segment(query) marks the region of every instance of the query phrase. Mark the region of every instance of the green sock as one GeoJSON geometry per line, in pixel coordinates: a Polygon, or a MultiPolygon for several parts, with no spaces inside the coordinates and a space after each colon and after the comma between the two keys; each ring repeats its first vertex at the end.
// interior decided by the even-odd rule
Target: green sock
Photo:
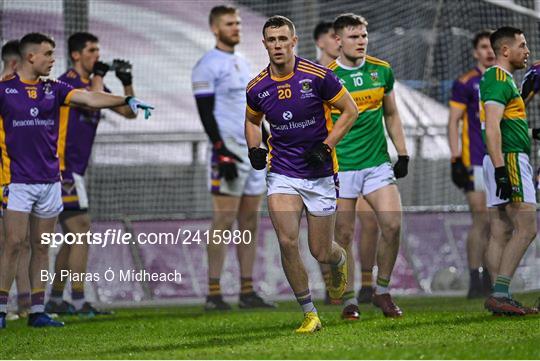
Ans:
{"type": "Polygon", "coordinates": [[[502,275],[498,275],[495,282],[493,296],[496,297],[509,297],[509,288],[511,280],[511,277],[506,276],[502,275]]]}

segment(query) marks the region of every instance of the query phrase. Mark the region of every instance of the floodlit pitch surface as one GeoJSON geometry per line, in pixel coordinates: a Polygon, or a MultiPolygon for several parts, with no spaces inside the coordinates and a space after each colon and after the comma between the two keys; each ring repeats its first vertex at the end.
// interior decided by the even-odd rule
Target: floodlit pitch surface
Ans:
{"type": "MultiPolygon", "coordinates": [[[[340,319],[340,306],[318,306],[324,329],[312,335],[297,335],[292,332],[301,323],[301,314],[297,305],[291,302],[281,303],[278,311],[240,311],[235,307],[234,311],[223,313],[204,313],[200,306],[184,307],[121,309],[113,316],[102,316],[91,319],[80,318],[76,316],[60,318],[66,322],[64,329],[29,329],[23,320],[8,323],[8,328],[0,331],[0,359],[168,359],[172,358],[185,359],[361,359],[386,358],[401,359],[536,359],[540,358],[540,315],[521,317],[495,317],[483,310],[483,300],[470,301],[456,297],[403,297],[396,300],[406,314],[401,320],[385,319],[379,311],[370,305],[361,305],[361,320],[357,322],[345,322],[340,319]]],[[[525,304],[533,304],[540,295],[539,291],[517,296],[525,304]]]]}

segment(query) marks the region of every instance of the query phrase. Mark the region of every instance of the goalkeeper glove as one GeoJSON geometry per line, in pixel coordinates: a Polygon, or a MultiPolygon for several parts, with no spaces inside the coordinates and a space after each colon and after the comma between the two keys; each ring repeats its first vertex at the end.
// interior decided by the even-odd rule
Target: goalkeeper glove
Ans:
{"type": "Polygon", "coordinates": [[[266,149],[262,148],[253,147],[249,149],[249,157],[252,167],[257,170],[261,170],[265,168],[267,163],[267,156],[268,152],[266,149]]]}
{"type": "Polygon", "coordinates": [[[155,108],[149,104],[148,104],[133,96],[129,96],[125,98],[126,105],[127,104],[128,104],[134,114],[138,115],[138,109],[143,109],[145,112],[145,119],[148,119],[151,115],[151,111],[155,108]]]}
{"type": "Polygon", "coordinates": [[[451,166],[451,174],[453,183],[459,188],[465,188],[469,180],[469,176],[467,168],[464,165],[461,157],[457,157],[452,161],[451,166]]]}
{"type": "Polygon", "coordinates": [[[521,86],[521,97],[525,100],[531,97],[540,90],[540,64],[537,64],[530,67],[526,73],[523,79],[521,86]]]}
{"type": "Polygon", "coordinates": [[[325,143],[321,142],[316,144],[313,148],[305,153],[304,157],[310,167],[315,168],[319,167],[323,165],[327,162],[331,160],[331,155],[332,149],[325,143]]]}
{"type": "Polygon", "coordinates": [[[107,72],[108,72],[110,68],[108,64],[105,63],[100,61],[96,61],[93,67],[92,73],[96,76],[106,77],[105,76],[107,72]]]}
{"type": "Polygon", "coordinates": [[[504,166],[495,168],[496,193],[497,197],[503,200],[506,200],[510,198],[513,192],[511,183],[510,183],[506,168],[504,166]]]}
{"type": "Polygon", "coordinates": [[[117,77],[121,82],[123,86],[128,86],[132,85],[132,64],[128,61],[120,59],[114,59],[113,62],[113,67],[115,70],[115,74],[117,77]]]}
{"type": "Polygon", "coordinates": [[[408,172],[408,170],[409,156],[405,155],[400,155],[399,154],[398,159],[393,168],[394,174],[396,178],[403,178],[407,176],[408,172]]]}
{"type": "Polygon", "coordinates": [[[233,180],[238,177],[238,173],[236,165],[236,161],[242,163],[242,159],[235,154],[228,150],[222,141],[217,141],[219,142],[214,143],[214,149],[216,153],[218,162],[218,169],[220,178],[225,178],[225,180],[229,181],[233,180]]]}

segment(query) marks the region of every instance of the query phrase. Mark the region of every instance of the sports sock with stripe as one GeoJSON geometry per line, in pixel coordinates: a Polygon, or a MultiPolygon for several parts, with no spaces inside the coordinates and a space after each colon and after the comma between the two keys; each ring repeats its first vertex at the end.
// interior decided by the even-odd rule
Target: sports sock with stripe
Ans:
{"type": "Polygon", "coordinates": [[[354,305],[358,306],[358,302],[355,296],[354,291],[355,290],[351,290],[344,293],[342,297],[343,302],[343,306],[346,307],[350,305],[354,305]]]}
{"type": "Polygon", "coordinates": [[[7,313],[7,307],[9,292],[9,290],[1,289],[0,290],[0,313],[7,313]]]}
{"type": "Polygon", "coordinates": [[[378,295],[389,293],[388,287],[389,285],[390,280],[382,278],[383,277],[377,277],[375,293],[378,295]]]}
{"type": "Polygon", "coordinates": [[[44,302],[45,294],[44,289],[32,289],[31,298],[31,313],[39,313],[44,312],[44,302]]]}
{"type": "Polygon", "coordinates": [[[253,281],[252,277],[241,277],[240,282],[241,280],[241,295],[243,295],[250,294],[254,292],[253,285],[253,281]]]}
{"type": "Polygon", "coordinates": [[[220,282],[220,278],[209,278],[209,291],[208,296],[211,297],[221,296],[220,282]]]}
{"type": "Polygon", "coordinates": [[[301,306],[304,313],[310,312],[314,312],[317,313],[317,311],[312,301],[310,291],[309,289],[306,290],[301,292],[297,294],[295,294],[297,301],[300,305],[301,306]]]}
{"type": "Polygon", "coordinates": [[[498,275],[495,282],[493,293],[492,295],[495,297],[510,297],[509,290],[510,283],[511,281],[511,277],[502,275],[498,275]]]}

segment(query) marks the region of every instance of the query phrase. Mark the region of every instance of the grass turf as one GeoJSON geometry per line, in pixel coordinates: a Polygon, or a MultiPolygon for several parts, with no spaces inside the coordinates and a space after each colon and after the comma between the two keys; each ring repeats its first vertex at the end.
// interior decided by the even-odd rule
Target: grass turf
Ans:
{"type": "MultiPolygon", "coordinates": [[[[323,324],[322,331],[311,335],[297,335],[292,332],[301,322],[301,314],[297,305],[291,302],[281,303],[278,311],[234,311],[223,313],[204,313],[200,307],[174,307],[155,309],[146,308],[117,310],[114,316],[102,316],[91,319],[64,316],[66,327],[59,329],[32,329],[27,327],[24,320],[8,322],[8,329],[0,330],[0,359],[111,359],[187,358],[196,359],[367,359],[371,358],[454,359],[540,359],[540,316],[512,317],[494,317],[482,309],[483,300],[470,301],[455,297],[403,297],[396,300],[406,314],[401,320],[385,319],[380,311],[369,305],[361,305],[361,322],[345,322],[340,320],[340,306],[320,306],[319,311],[323,324]]],[[[527,304],[532,304],[540,296],[540,292],[521,295],[517,298],[527,304]]]]}

